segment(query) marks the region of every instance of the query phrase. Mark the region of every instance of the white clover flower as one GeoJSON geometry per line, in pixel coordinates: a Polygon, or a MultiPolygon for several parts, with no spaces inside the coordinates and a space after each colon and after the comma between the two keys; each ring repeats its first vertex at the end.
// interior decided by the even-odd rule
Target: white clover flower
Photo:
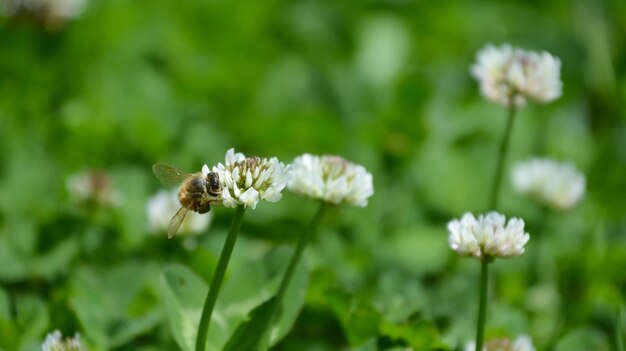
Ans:
{"type": "Polygon", "coordinates": [[[514,48],[506,44],[498,48],[491,45],[487,46],[478,52],[477,61],[471,68],[471,74],[479,81],[481,92],[487,99],[507,106],[511,104],[515,106],[524,106],[527,98],[540,103],[546,103],[558,99],[562,94],[562,83],[560,79],[560,60],[546,52],[537,53],[514,48]]]}
{"type": "MultiPolygon", "coordinates": [[[[146,208],[147,212],[149,230],[154,233],[159,232],[167,232],[170,220],[174,215],[180,209],[181,205],[178,198],[178,192],[175,188],[173,191],[162,190],[148,200],[146,208]]],[[[181,234],[187,233],[192,234],[204,232],[209,225],[212,218],[212,213],[200,214],[192,211],[188,211],[177,232],[181,234]]]]}
{"type": "Polygon", "coordinates": [[[48,334],[42,346],[42,351],[83,351],[84,349],[81,344],[80,337],[78,333],[72,338],[67,338],[62,341],[62,335],[60,331],[56,330],[48,334]]]}
{"type": "Polygon", "coordinates": [[[8,0],[0,2],[0,8],[5,15],[12,15],[21,10],[28,11],[44,17],[50,20],[67,20],[77,18],[83,13],[87,0],[8,0]]]}
{"type": "Polygon", "coordinates": [[[373,196],[373,177],[363,166],[351,163],[338,156],[317,156],[309,154],[303,154],[295,159],[291,165],[291,171],[288,184],[289,190],[312,198],[319,199],[335,204],[346,203],[361,207],[367,206],[369,196],[373,196]]]}
{"type": "Polygon", "coordinates": [[[485,215],[480,215],[477,220],[472,213],[465,213],[460,220],[453,220],[449,222],[447,226],[449,233],[449,243],[452,249],[462,256],[472,256],[479,259],[501,257],[513,257],[520,256],[524,251],[524,245],[529,241],[529,234],[524,232],[524,220],[512,217],[507,223],[504,215],[496,212],[491,212],[485,215]]]}
{"type": "Polygon", "coordinates": [[[93,171],[84,171],[82,172],[73,174],[68,177],[66,181],[66,185],[70,198],[77,202],[88,202],[108,206],[116,206],[121,204],[123,200],[123,196],[113,187],[109,175],[103,172],[93,171]]]}
{"type": "Polygon", "coordinates": [[[528,195],[549,206],[556,209],[563,210],[573,207],[581,198],[584,194],[586,186],[585,176],[577,170],[572,163],[560,163],[551,159],[539,158],[533,158],[527,161],[515,164],[511,173],[511,179],[513,187],[516,191],[522,194],[528,195]]]}
{"type": "MultiPolygon", "coordinates": [[[[271,202],[276,202],[280,200],[282,196],[281,191],[285,188],[288,174],[288,168],[275,157],[269,159],[257,157],[246,157],[241,153],[236,153],[232,147],[227,151],[225,159],[225,165],[220,163],[211,169],[218,174],[223,187],[221,198],[221,202],[224,206],[232,208],[242,204],[246,208],[255,209],[257,204],[260,200],[265,200],[271,202]]],[[[209,170],[208,166],[204,165],[202,171],[204,174],[208,174],[209,170]]]]}
{"type": "MultiPolygon", "coordinates": [[[[535,351],[535,349],[530,338],[527,336],[523,335],[520,336],[514,341],[509,340],[504,338],[500,339],[494,339],[486,342],[483,348],[483,351],[535,351]]],[[[474,351],[476,347],[475,341],[470,341],[465,346],[465,351],[474,351]]]]}

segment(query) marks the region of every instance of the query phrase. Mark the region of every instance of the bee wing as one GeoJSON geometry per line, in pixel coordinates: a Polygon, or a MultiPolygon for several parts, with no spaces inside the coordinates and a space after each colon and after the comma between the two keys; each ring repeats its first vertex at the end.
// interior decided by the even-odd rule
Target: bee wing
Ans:
{"type": "Polygon", "coordinates": [[[169,165],[162,163],[158,163],[153,165],[152,169],[154,174],[160,181],[163,185],[168,186],[176,186],[186,179],[190,174],[179,170],[169,165]]]}
{"type": "Polygon", "coordinates": [[[187,207],[182,206],[171,219],[168,226],[168,238],[171,238],[170,239],[175,235],[183,221],[188,211],[187,207]]]}

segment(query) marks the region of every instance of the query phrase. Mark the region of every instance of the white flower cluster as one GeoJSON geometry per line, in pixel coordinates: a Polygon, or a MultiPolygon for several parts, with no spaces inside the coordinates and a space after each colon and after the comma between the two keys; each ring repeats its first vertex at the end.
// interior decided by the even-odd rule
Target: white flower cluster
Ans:
{"type": "Polygon", "coordinates": [[[529,234],[524,232],[524,220],[512,217],[507,223],[504,215],[496,212],[491,212],[485,215],[480,215],[477,220],[472,213],[465,213],[460,220],[453,220],[449,222],[447,226],[449,233],[449,243],[452,249],[462,256],[471,256],[479,259],[501,257],[513,257],[520,256],[524,251],[524,245],[529,241],[529,234]]]}
{"type": "Polygon", "coordinates": [[[113,186],[109,175],[103,172],[95,171],[84,171],[82,172],[73,174],[68,177],[66,181],[66,187],[72,200],[79,202],[89,202],[101,205],[111,205],[115,206],[121,204],[123,197],[113,186]]]}
{"type": "MultiPolygon", "coordinates": [[[[519,337],[514,341],[507,339],[494,339],[486,342],[483,348],[483,351],[535,351],[535,349],[530,338],[524,335],[519,337]]],[[[465,346],[465,351],[474,351],[476,347],[475,341],[471,341],[473,342],[468,342],[465,346]]]]}
{"type": "Polygon", "coordinates": [[[28,11],[45,17],[51,19],[55,19],[66,20],[76,18],[81,15],[84,10],[87,0],[7,0],[5,1],[0,1],[0,10],[7,15],[12,15],[22,10],[28,11]]]}
{"type": "MultiPolygon", "coordinates": [[[[149,229],[153,232],[166,232],[171,218],[178,211],[181,206],[178,197],[178,191],[175,189],[171,191],[162,190],[148,200],[147,207],[147,213],[149,229]]],[[[210,212],[206,215],[201,215],[192,211],[188,211],[177,233],[199,233],[204,231],[208,226],[212,218],[212,213],[210,212]]]]}
{"type": "MultiPolygon", "coordinates": [[[[287,179],[288,170],[286,166],[275,157],[269,159],[257,157],[246,157],[241,153],[236,153],[232,147],[227,151],[225,159],[225,165],[220,163],[211,169],[218,174],[223,187],[221,197],[221,201],[224,206],[232,208],[240,205],[254,209],[260,200],[265,200],[271,202],[276,202],[280,200],[282,196],[281,191],[285,188],[287,179]]],[[[204,165],[202,171],[205,174],[209,172],[209,167],[204,165]]]]}
{"type": "Polygon", "coordinates": [[[533,158],[527,161],[517,163],[513,168],[511,175],[511,179],[513,187],[519,193],[528,195],[547,205],[560,210],[564,210],[572,207],[581,199],[584,194],[586,186],[585,176],[577,170],[573,164],[569,163],[560,163],[550,159],[540,158],[533,158]]]}
{"type": "Polygon", "coordinates": [[[363,166],[354,164],[338,156],[317,156],[309,154],[303,154],[293,161],[288,184],[289,190],[312,198],[319,199],[335,204],[346,203],[357,206],[362,207],[367,205],[369,197],[373,195],[373,177],[363,166]]]}
{"type": "Polygon", "coordinates": [[[489,100],[508,106],[512,104],[519,107],[526,103],[526,98],[539,102],[545,103],[550,102],[560,97],[562,93],[562,83],[560,79],[560,60],[546,52],[539,53],[513,48],[509,45],[502,45],[500,48],[488,45],[477,53],[477,61],[471,68],[471,73],[479,82],[482,94],[489,100]]]}
{"type": "Polygon", "coordinates": [[[56,330],[48,334],[42,346],[42,351],[82,351],[84,350],[81,344],[79,335],[77,334],[72,338],[62,339],[62,335],[60,331],[56,330]]]}

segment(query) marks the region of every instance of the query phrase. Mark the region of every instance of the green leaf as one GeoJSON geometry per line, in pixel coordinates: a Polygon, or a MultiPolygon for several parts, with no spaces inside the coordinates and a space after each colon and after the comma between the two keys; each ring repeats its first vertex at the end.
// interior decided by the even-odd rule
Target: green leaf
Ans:
{"type": "Polygon", "coordinates": [[[381,323],[381,334],[395,341],[403,341],[413,349],[418,350],[437,350],[441,349],[445,346],[440,342],[438,333],[436,327],[431,322],[425,321],[419,321],[415,323],[397,324],[381,323]]]}
{"type": "MultiPolygon", "coordinates": [[[[308,270],[304,262],[300,262],[295,271],[290,286],[288,287],[282,302],[278,307],[274,296],[257,307],[249,314],[248,319],[238,327],[233,336],[227,344],[225,350],[239,351],[256,349],[260,350],[264,350],[280,341],[291,329],[304,303],[308,281],[308,270]],[[275,307],[277,318],[272,321],[272,314],[275,307]]],[[[269,277],[272,281],[272,285],[277,281],[282,279],[281,270],[277,270],[275,276],[269,277]]],[[[285,261],[283,272],[287,265],[288,259],[280,257],[278,261],[285,261]]],[[[284,256],[277,253],[276,255],[284,256]]],[[[268,260],[272,259],[271,255],[268,260]]]]}
{"type": "Polygon", "coordinates": [[[16,300],[17,317],[17,321],[21,334],[22,340],[28,340],[36,338],[47,330],[49,323],[49,317],[46,305],[40,298],[33,296],[27,295],[16,300]]]}
{"type": "Polygon", "coordinates": [[[126,343],[138,336],[147,332],[160,322],[162,315],[156,303],[150,308],[146,308],[139,313],[132,313],[133,302],[141,296],[142,287],[146,285],[150,269],[135,263],[127,263],[103,271],[99,271],[92,268],[85,268],[77,272],[72,283],[73,291],[70,301],[83,328],[86,336],[93,342],[97,348],[109,349],[126,343]]]}
{"type": "Polygon", "coordinates": [[[17,327],[11,320],[4,318],[0,318],[0,350],[17,350],[20,342],[20,335],[19,331],[17,327]]]}
{"type": "Polygon", "coordinates": [[[20,255],[12,247],[10,242],[4,237],[0,237],[0,278],[4,281],[16,281],[28,276],[27,260],[20,255]]]}
{"type": "Polygon", "coordinates": [[[360,345],[379,335],[379,325],[382,319],[380,313],[373,308],[369,303],[361,301],[355,297],[343,292],[335,290],[327,293],[327,297],[330,305],[334,312],[340,320],[347,337],[351,345],[360,345]]]}
{"type": "MultiPolygon", "coordinates": [[[[271,298],[275,293],[291,253],[291,250],[277,249],[269,252],[259,259],[249,261],[245,264],[241,264],[237,270],[229,274],[218,299],[213,314],[206,349],[211,350],[223,350],[232,335],[248,335],[247,321],[257,326],[257,319],[267,318],[264,314],[271,298]],[[256,308],[257,313],[251,313],[256,308]]],[[[197,330],[201,313],[208,287],[204,281],[186,267],[179,265],[170,265],[163,270],[161,281],[164,302],[170,324],[175,340],[184,351],[190,351],[194,349],[197,330]]],[[[291,285],[287,291],[283,303],[283,313],[276,324],[270,330],[271,335],[270,344],[277,343],[291,328],[304,303],[306,286],[308,282],[308,275],[304,265],[300,265],[296,271],[291,285]]],[[[235,347],[235,339],[228,347],[235,347]]]]}
{"type": "Polygon", "coordinates": [[[71,238],[59,244],[49,251],[37,258],[33,263],[33,270],[43,277],[51,278],[58,274],[65,272],[70,265],[71,261],[75,258],[78,253],[78,244],[76,238],[71,238]]]}
{"type": "MultiPolygon", "coordinates": [[[[305,303],[308,284],[308,276],[309,270],[303,259],[298,265],[295,271],[290,284],[287,289],[281,305],[279,309],[278,321],[273,323],[270,330],[270,347],[279,342],[292,328],[305,303]]],[[[282,269],[277,277],[277,283],[281,279],[288,262],[286,259],[282,269]]]]}
{"type": "Polygon", "coordinates": [[[8,296],[4,289],[0,288],[0,318],[10,319],[11,318],[10,305],[10,301],[8,296]]]}
{"type": "Polygon", "coordinates": [[[266,350],[268,347],[267,342],[264,337],[272,320],[273,313],[276,308],[277,302],[274,296],[254,309],[249,313],[249,319],[240,325],[235,332],[224,348],[224,351],[239,351],[266,350]]]}
{"type": "Polygon", "coordinates": [[[606,335],[599,330],[591,327],[577,329],[570,332],[560,339],[555,348],[556,351],[586,351],[590,350],[599,351],[606,351],[610,350],[606,335]]]}
{"type": "Polygon", "coordinates": [[[124,345],[134,338],[153,328],[156,325],[162,321],[163,316],[161,310],[153,310],[144,315],[134,319],[124,319],[115,325],[115,330],[111,331],[110,346],[112,348],[120,347],[124,345]]]}
{"type": "MultiPolygon", "coordinates": [[[[166,309],[171,330],[176,341],[183,351],[193,351],[200,317],[203,303],[203,294],[206,294],[208,287],[204,281],[187,268],[181,265],[173,264],[165,267],[162,272],[161,277],[162,296],[166,309]]],[[[208,342],[207,345],[207,350],[217,350],[215,346],[208,342]]]]}
{"type": "Polygon", "coordinates": [[[369,340],[362,345],[358,347],[351,349],[351,351],[378,351],[377,342],[376,338],[369,340]]]}

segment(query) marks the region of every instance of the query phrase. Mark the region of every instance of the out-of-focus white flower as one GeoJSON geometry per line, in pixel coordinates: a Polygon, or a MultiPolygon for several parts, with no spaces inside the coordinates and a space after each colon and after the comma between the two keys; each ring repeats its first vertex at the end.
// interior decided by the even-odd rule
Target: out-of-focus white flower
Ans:
{"type": "MultiPolygon", "coordinates": [[[[529,336],[521,335],[514,341],[504,338],[491,340],[485,343],[482,351],[536,351],[529,336]]],[[[475,351],[476,345],[475,341],[470,341],[465,346],[465,351],[475,351]]]]}
{"type": "Polygon", "coordinates": [[[550,102],[560,97],[562,93],[562,83],[560,79],[560,60],[546,52],[538,53],[514,48],[506,44],[498,48],[492,45],[488,45],[477,53],[477,61],[471,68],[471,73],[479,82],[482,94],[489,100],[505,105],[524,106],[527,98],[537,102],[545,103],[550,102]]]}
{"type": "Polygon", "coordinates": [[[98,205],[111,206],[118,206],[123,200],[123,196],[112,186],[110,178],[107,173],[96,171],[85,171],[68,176],[66,181],[66,185],[70,198],[77,202],[88,203],[93,203],[98,205]]]}
{"type": "Polygon", "coordinates": [[[524,251],[524,245],[529,241],[529,234],[524,232],[524,220],[512,217],[507,223],[504,215],[496,212],[491,212],[485,215],[480,215],[477,220],[472,213],[465,213],[460,220],[453,220],[449,222],[447,226],[449,233],[449,243],[452,249],[462,256],[472,256],[479,259],[502,257],[515,257],[521,255],[524,251]]]}
{"type": "Polygon", "coordinates": [[[62,335],[60,331],[56,330],[48,334],[42,346],[42,351],[83,351],[84,349],[81,344],[79,334],[75,334],[74,338],[67,338],[63,340],[62,335]]]}
{"type": "MultiPolygon", "coordinates": [[[[171,219],[181,207],[178,197],[178,190],[169,191],[162,190],[150,198],[147,203],[147,215],[149,228],[151,232],[166,232],[171,219]]],[[[202,215],[192,211],[188,211],[178,230],[179,234],[187,233],[192,234],[204,232],[209,225],[212,218],[212,212],[202,215]]]]}
{"type": "Polygon", "coordinates": [[[373,195],[373,177],[363,166],[352,163],[338,156],[317,156],[309,154],[303,154],[295,159],[291,165],[291,171],[288,184],[288,189],[294,192],[335,204],[346,203],[357,206],[362,207],[367,205],[369,197],[373,195]]]}
{"type": "MultiPolygon", "coordinates": [[[[288,168],[275,157],[270,158],[250,157],[246,157],[241,153],[236,153],[232,147],[227,151],[225,159],[225,165],[220,163],[211,169],[218,174],[223,188],[221,196],[221,201],[224,206],[232,208],[242,204],[246,208],[255,209],[257,204],[260,200],[265,200],[271,202],[276,202],[280,200],[282,196],[281,191],[285,188],[288,174],[288,168]]],[[[202,171],[205,175],[210,171],[208,166],[204,165],[202,171]]]]}
{"type": "Polygon", "coordinates": [[[8,0],[0,2],[2,12],[7,15],[12,15],[21,10],[29,11],[50,20],[67,20],[79,17],[83,13],[87,0],[8,0]]]}
{"type": "Polygon", "coordinates": [[[550,159],[542,158],[533,158],[527,161],[521,162],[514,165],[511,175],[511,179],[513,187],[516,191],[522,194],[528,195],[549,206],[556,209],[564,210],[572,207],[581,199],[585,192],[586,184],[585,176],[577,170],[572,163],[561,163],[550,159]]]}

